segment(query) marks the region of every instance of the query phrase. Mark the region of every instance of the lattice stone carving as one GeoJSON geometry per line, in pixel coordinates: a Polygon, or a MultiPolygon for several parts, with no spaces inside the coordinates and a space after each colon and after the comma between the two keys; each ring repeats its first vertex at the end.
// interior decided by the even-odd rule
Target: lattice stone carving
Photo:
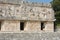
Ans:
{"type": "Polygon", "coordinates": [[[5,7],[1,6],[0,6],[0,17],[4,17],[5,15],[5,10],[6,12],[5,7]]]}
{"type": "Polygon", "coordinates": [[[15,6],[15,16],[19,18],[21,17],[21,12],[20,14],[21,9],[20,6],[15,6]]]}
{"type": "Polygon", "coordinates": [[[6,18],[8,17],[11,18],[16,18],[20,20],[36,20],[49,19],[54,19],[54,13],[52,9],[52,8],[43,7],[37,6],[32,6],[21,4],[19,5],[15,4],[17,5],[12,4],[9,4],[5,5],[0,5],[0,17],[2,17],[2,16],[6,18]]]}
{"type": "Polygon", "coordinates": [[[11,17],[15,15],[14,11],[15,12],[14,10],[14,6],[10,5],[9,4],[6,8],[6,16],[11,17]]]}
{"type": "Polygon", "coordinates": [[[32,9],[34,8],[27,6],[22,6],[21,9],[21,13],[27,13],[32,12],[32,9]]]}

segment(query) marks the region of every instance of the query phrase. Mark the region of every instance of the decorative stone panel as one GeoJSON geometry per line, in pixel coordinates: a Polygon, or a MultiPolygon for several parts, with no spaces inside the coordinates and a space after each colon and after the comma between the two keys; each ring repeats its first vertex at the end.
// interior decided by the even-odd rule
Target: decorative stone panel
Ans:
{"type": "Polygon", "coordinates": [[[1,4],[0,7],[0,11],[3,11],[1,12],[0,13],[0,15],[4,17],[2,17],[0,18],[10,19],[8,18],[12,19],[12,17],[14,21],[14,19],[21,20],[36,20],[39,21],[37,20],[44,21],[48,21],[46,20],[51,21],[52,20],[53,22],[54,18],[54,13],[52,8],[45,7],[41,7],[31,6],[27,6],[22,4],[18,5],[6,4],[1,4]]]}

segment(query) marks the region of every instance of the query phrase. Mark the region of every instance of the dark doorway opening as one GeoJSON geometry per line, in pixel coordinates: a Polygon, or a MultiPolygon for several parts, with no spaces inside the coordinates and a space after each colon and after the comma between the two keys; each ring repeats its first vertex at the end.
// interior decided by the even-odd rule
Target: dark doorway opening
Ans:
{"type": "Polygon", "coordinates": [[[41,22],[41,30],[43,30],[45,28],[44,23],[45,22],[41,22]]]}
{"type": "Polygon", "coordinates": [[[56,28],[57,25],[55,21],[54,24],[54,33],[56,31],[57,27],[56,28]]]}
{"type": "Polygon", "coordinates": [[[1,21],[0,23],[0,31],[1,29],[1,21]]]}
{"type": "Polygon", "coordinates": [[[20,30],[24,30],[24,22],[20,22],[20,30]]]}

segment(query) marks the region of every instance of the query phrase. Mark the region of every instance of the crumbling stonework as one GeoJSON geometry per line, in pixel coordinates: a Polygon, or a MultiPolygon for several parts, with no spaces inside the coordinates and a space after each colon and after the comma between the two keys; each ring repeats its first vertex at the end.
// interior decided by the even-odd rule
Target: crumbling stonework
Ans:
{"type": "Polygon", "coordinates": [[[7,31],[12,32],[10,31],[15,32],[19,32],[23,31],[26,32],[24,31],[29,32],[27,31],[33,32],[38,31],[41,32],[39,31],[50,32],[54,32],[54,20],[55,22],[54,12],[51,6],[51,4],[35,3],[31,3],[22,1],[17,1],[17,0],[14,2],[9,1],[5,0],[6,1],[1,0],[0,3],[0,16],[1,24],[0,28],[1,26],[1,31],[7,31]],[[22,28],[19,27],[24,27],[22,28]],[[41,24],[41,22],[42,22],[42,23],[41,24]],[[24,30],[21,30],[22,29],[24,30]]]}

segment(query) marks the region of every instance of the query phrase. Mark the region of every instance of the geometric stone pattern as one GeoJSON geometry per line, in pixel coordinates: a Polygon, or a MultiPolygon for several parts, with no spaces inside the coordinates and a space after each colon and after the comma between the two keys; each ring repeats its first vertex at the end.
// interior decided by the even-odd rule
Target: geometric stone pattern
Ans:
{"type": "Polygon", "coordinates": [[[4,4],[4,3],[0,3],[0,19],[5,19],[6,20],[6,19],[9,19],[9,20],[38,20],[38,21],[54,21],[56,19],[54,18],[54,11],[53,10],[52,7],[49,6],[43,6],[43,3],[42,6],[39,6],[35,3],[36,5],[34,5],[30,3],[21,3],[21,4],[17,4],[17,5],[16,4],[14,5],[14,4],[8,4],[8,3],[6,3],[4,4]],[[32,5],[33,5],[33,6],[32,5]],[[43,7],[42,7],[43,6],[43,7]],[[48,16],[49,16],[49,17],[48,16]]]}

